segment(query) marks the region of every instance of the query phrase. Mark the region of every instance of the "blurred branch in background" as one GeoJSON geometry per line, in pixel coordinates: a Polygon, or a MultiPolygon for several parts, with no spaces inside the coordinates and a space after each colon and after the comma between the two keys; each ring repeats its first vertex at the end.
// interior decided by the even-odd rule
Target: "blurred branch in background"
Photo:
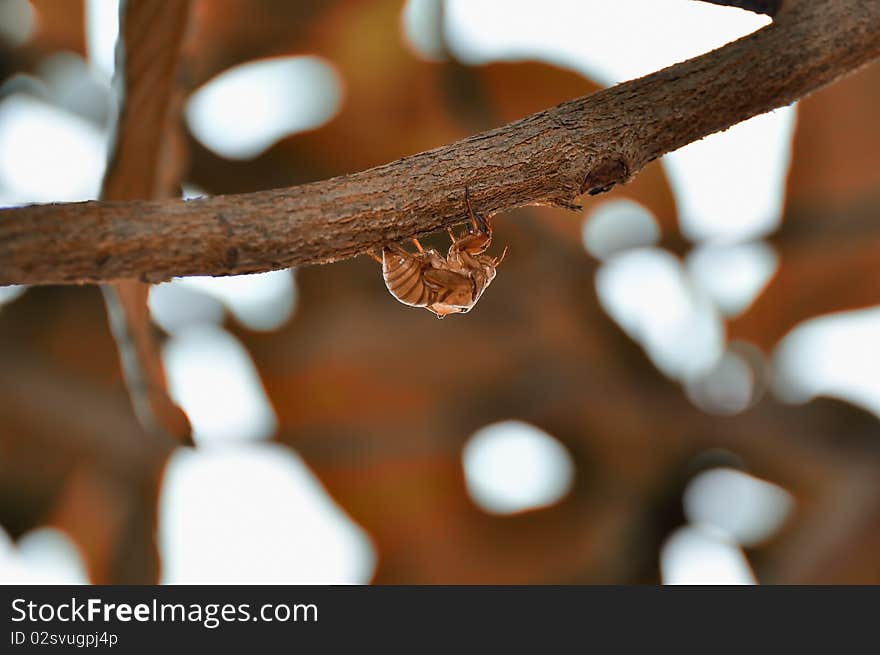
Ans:
{"type": "Polygon", "coordinates": [[[155,282],[182,275],[228,275],[335,261],[360,254],[389,242],[426,234],[463,221],[463,188],[470,184],[475,204],[486,214],[536,203],[573,208],[579,195],[600,193],[629,180],[648,163],[666,153],[753,116],[790,103],[875,59],[880,53],[880,5],[847,0],[792,4],[772,25],[710,53],[598,93],[570,101],[495,130],[363,172],[291,188],[190,201],[108,202],[33,206],[4,210],[0,215],[0,284],[97,282],[130,279],[155,282]]]}
{"type": "MultiPolygon", "coordinates": [[[[180,120],[183,97],[178,82],[179,61],[191,9],[189,0],[128,0],[121,4],[119,36],[116,51],[117,68],[114,79],[118,110],[112,153],[102,187],[101,199],[113,201],[178,197],[183,168],[183,143],[180,120]]],[[[149,285],[134,281],[122,281],[103,288],[110,324],[119,349],[121,365],[136,413],[145,430],[159,438],[171,438],[191,443],[190,428],[185,416],[169,397],[159,349],[150,320],[148,307],[149,285]]]]}

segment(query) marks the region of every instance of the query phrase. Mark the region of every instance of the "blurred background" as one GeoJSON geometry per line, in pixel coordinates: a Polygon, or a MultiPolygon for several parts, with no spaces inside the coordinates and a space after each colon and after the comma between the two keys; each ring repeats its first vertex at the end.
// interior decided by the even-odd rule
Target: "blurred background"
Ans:
{"type": "MultiPolygon", "coordinates": [[[[793,106],[760,116],[655,161],[625,186],[585,201],[582,214],[534,207],[495,216],[495,251],[511,247],[495,281],[472,313],[443,320],[397,303],[386,291],[376,262],[364,257],[327,266],[224,278],[182,278],[150,288],[149,307],[171,395],[190,419],[194,446],[174,446],[152,439],[134,417],[99,287],[0,287],[0,581],[22,583],[880,583],[880,122],[880,69],[875,65],[793,106]]],[[[257,191],[354,172],[443,144],[714,49],[768,24],[768,17],[694,1],[331,0],[327,1],[201,0],[194,2],[182,65],[182,197],[257,191]]],[[[115,0],[0,0],[0,205],[91,199],[99,195],[115,112],[111,82],[119,9],[115,0]]]]}

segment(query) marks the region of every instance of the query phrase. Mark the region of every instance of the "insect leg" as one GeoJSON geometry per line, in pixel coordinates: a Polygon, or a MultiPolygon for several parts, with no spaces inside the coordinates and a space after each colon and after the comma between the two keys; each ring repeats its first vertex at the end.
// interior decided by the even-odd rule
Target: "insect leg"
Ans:
{"type": "Polygon", "coordinates": [[[469,188],[465,186],[465,198],[469,216],[471,222],[468,228],[469,233],[474,234],[482,233],[491,236],[492,229],[489,223],[481,214],[474,212],[470,201],[469,192],[469,188]]]}
{"type": "Polygon", "coordinates": [[[420,253],[425,251],[423,247],[417,238],[412,238],[412,241],[420,253]]]}

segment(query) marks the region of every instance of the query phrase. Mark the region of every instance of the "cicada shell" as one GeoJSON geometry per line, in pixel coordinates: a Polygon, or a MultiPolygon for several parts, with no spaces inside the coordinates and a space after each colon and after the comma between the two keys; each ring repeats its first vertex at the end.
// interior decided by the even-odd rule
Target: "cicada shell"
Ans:
{"type": "Polygon", "coordinates": [[[488,220],[473,211],[467,188],[465,194],[470,221],[467,234],[459,237],[450,231],[452,243],[445,257],[433,248],[425,249],[417,240],[413,240],[418,250],[414,254],[397,245],[385,247],[382,254],[383,275],[387,289],[401,303],[415,307],[424,307],[441,318],[451,314],[469,312],[495,277],[496,269],[506,255],[507,249],[497,258],[485,254],[492,241],[492,229],[488,220]]]}

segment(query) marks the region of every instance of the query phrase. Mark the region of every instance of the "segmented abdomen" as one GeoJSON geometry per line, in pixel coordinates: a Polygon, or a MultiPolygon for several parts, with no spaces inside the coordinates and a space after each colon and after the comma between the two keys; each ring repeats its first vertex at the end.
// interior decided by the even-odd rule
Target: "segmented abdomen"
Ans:
{"type": "Polygon", "coordinates": [[[430,290],[424,283],[422,276],[423,264],[415,257],[402,255],[385,248],[383,252],[383,276],[386,286],[390,293],[402,303],[412,306],[423,307],[427,305],[430,297],[430,290]]]}

